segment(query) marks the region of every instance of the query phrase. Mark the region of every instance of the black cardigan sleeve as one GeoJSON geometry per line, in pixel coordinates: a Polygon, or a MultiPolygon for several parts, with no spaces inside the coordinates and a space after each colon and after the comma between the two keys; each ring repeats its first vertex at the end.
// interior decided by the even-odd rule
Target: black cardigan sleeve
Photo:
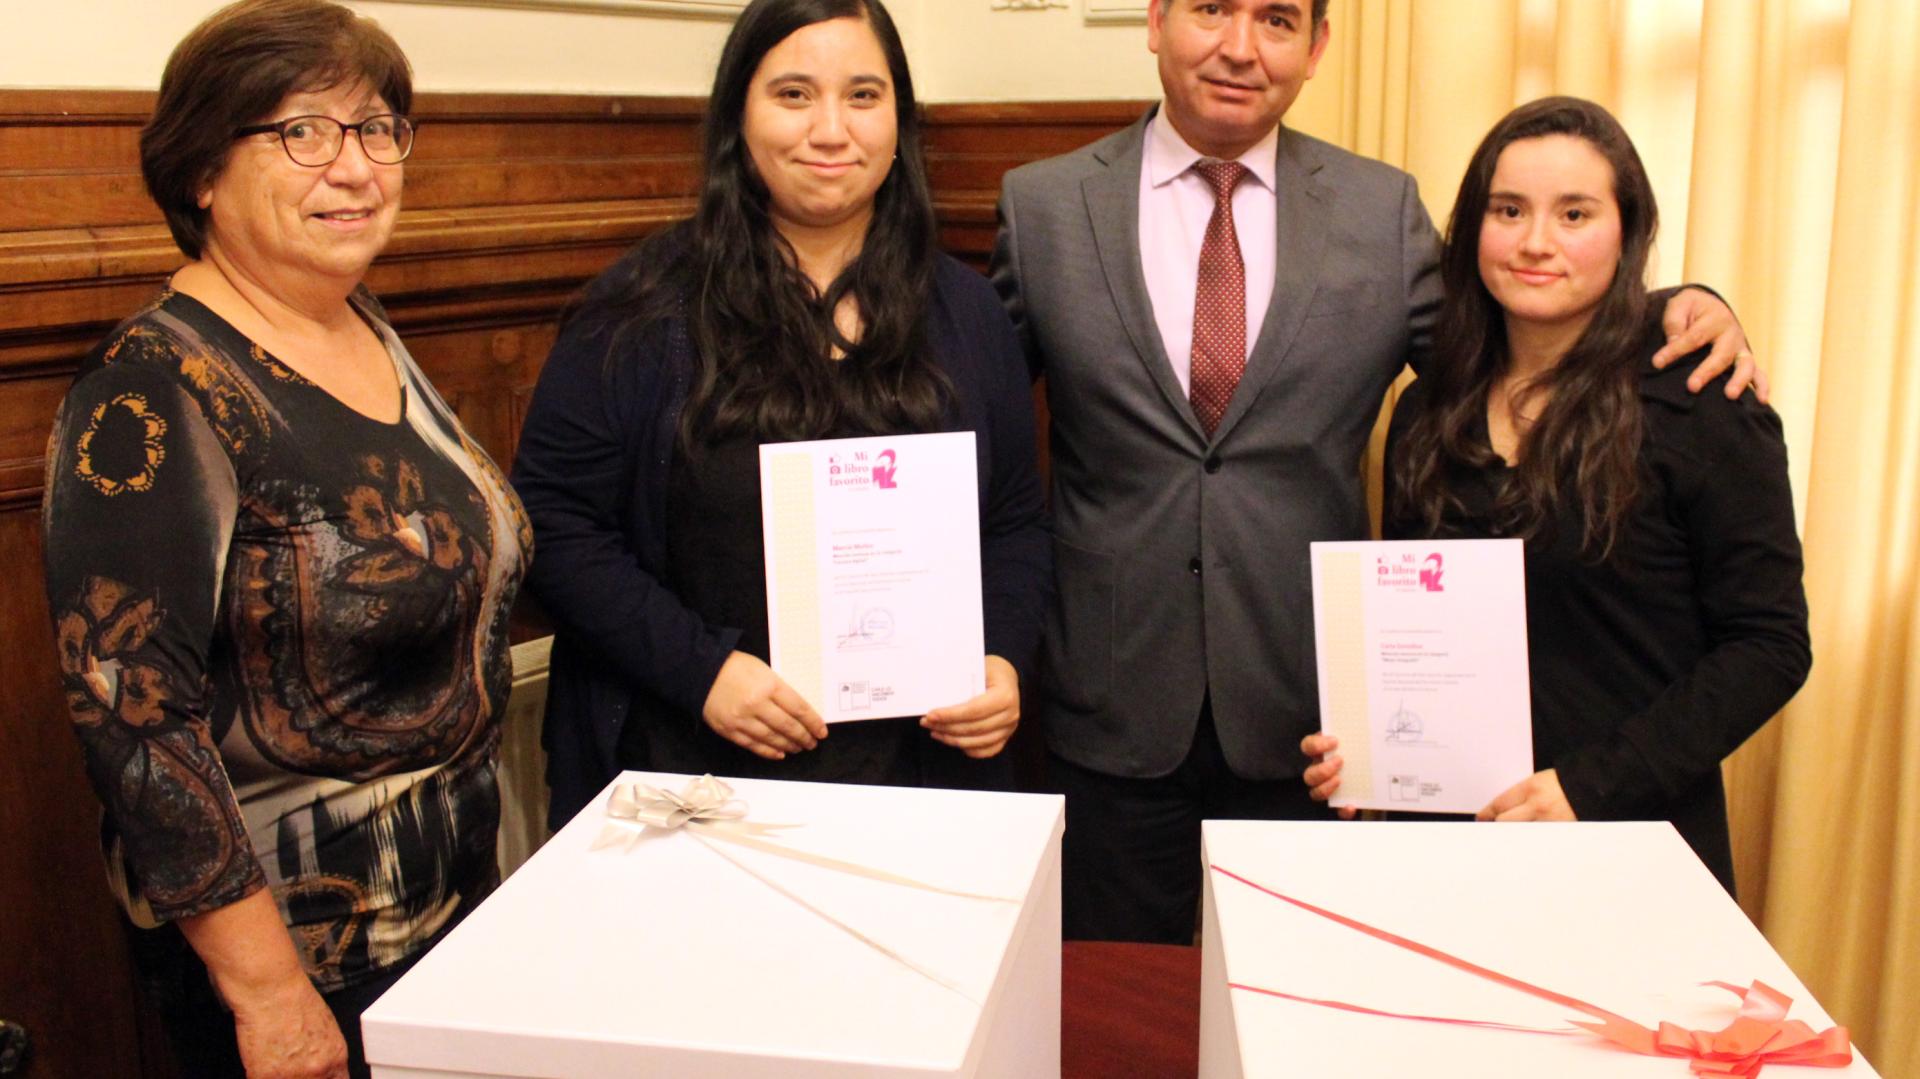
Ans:
{"type": "Polygon", "coordinates": [[[1623,722],[1609,738],[1567,753],[1553,764],[1570,803],[1580,818],[1627,816],[1640,806],[1673,800],[1714,770],[1793,696],[1807,676],[1811,663],[1800,544],[1797,536],[1782,427],[1778,416],[1749,393],[1732,402],[1713,392],[1701,394],[1690,411],[1663,411],[1663,420],[1685,428],[1664,454],[1666,468],[1675,478],[1665,509],[1686,531],[1698,610],[1708,632],[1709,649],[1687,673],[1667,687],[1647,708],[1623,722]]]}
{"type": "Polygon", "coordinates": [[[527,584],[559,626],[628,679],[693,715],[699,715],[718,671],[739,640],[739,630],[707,625],[650,571],[646,556],[651,534],[664,534],[645,490],[655,435],[672,422],[664,395],[672,393],[678,376],[671,351],[684,337],[670,325],[625,337],[611,358],[608,345],[616,336],[604,323],[581,317],[565,327],[541,374],[523,426],[512,477],[533,525],[539,554],[528,573],[527,584]]]}
{"type": "Polygon", "coordinates": [[[1024,684],[1030,684],[1045,612],[1052,596],[1051,540],[1036,463],[1035,415],[1026,362],[1011,322],[990,286],[970,270],[954,264],[951,271],[966,275],[972,323],[981,333],[982,384],[986,387],[986,432],[991,454],[981,513],[981,556],[986,653],[999,656],[1015,666],[1024,684]]]}

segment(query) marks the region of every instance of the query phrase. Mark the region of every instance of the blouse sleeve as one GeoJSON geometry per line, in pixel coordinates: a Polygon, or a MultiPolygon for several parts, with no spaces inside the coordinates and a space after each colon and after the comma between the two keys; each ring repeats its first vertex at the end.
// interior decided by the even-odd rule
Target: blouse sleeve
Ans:
{"type": "Polygon", "coordinates": [[[1635,807],[1671,800],[1708,774],[1791,699],[1805,679],[1811,664],[1800,545],[1797,534],[1780,418],[1749,395],[1730,403],[1710,388],[1687,415],[1692,437],[1671,470],[1674,476],[1667,509],[1686,529],[1698,611],[1706,628],[1709,648],[1692,669],[1664,690],[1645,710],[1624,722],[1609,739],[1573,751],[1553,764],[1570,803],[1580,818],[1630,815],[1635,807]]]}
{"type": "Polygon", "coordinates": [[[527,583],[556,622],[631,680],[694,716],[700,714],[715,677],[739,640],[739,630],[709,626],[643,565],[637,539],[627,528],[637,516],[629,500],[637,496],[641,455],[629,448],[659,404],[645,398],[660,391],[661,378],[641,378],[638,365],[665,362],[649,348],[608,359],[608,336],[578,319],[563,332],[542,371],[522,429],[512,479],[532,523],[538,556],[531,565],[527,583]]]}
{"type": "Polygon", "coordinates": [[[231,462],[196,403],[167,372],[131,359],[162,344],[122,341],[123,360],[93,371],[76,382],[62,405],[51,439],[43,519],[46,581],[53,616],[62,686],[90,779],[118,838],[131,896],[164,922],[236,903],[265,884],[210,724],[208,673],[222,574],[236,514],[237,482],[231,462]]]}

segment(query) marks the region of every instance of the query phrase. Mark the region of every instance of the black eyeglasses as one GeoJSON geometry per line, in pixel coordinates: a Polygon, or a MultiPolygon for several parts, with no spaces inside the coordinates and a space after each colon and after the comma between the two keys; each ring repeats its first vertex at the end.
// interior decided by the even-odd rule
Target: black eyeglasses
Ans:
{"type": "Polygon", "coordinates": [[[396,114],[379,114],[353,124],[345,124],[330,117],[316,115],[300,116],[277,122],[246,126],[234,130],[235,139],[266,133],[275,133],[289,157],[297,164],[308,167],[324,167],[336,160],[343,146],[346,132],[354,131],[368,160],[382,164],[398,164],[409,156],[414,143],[415,125],[407,117],[396,114]]]}

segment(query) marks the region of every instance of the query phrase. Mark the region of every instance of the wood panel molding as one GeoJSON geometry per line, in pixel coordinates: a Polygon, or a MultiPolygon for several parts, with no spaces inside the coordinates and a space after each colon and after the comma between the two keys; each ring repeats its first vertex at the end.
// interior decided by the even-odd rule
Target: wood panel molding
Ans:
{"type": "MultiPolygon", "coordinates": [[[[570,293],[647,233],[691,212],[697,181],[701,99],[570,95],[422,94],[416,104],[423,140],[408,168],[405,209],[392,243],[368,277],[431,374],[441,377],[467,361],[443,348],[446,338],[477,328],[521,328],[521,353],[530,350],[570,293]]],[[[30,505],[39,498],[44,432],[78,360],[103,333],[153,292],[182,260],[138,175],[137,139],[154,97],[141,91],[0,91],[0,325],[0,502],[0,509],[30,505]]],[[[1131,101],[931,105],[926,111],[929,167],[946,248],[982,269],[991,251],[999,179],[1007,169],[1084,144],[1137,118],[1145,104],[1131,101]]],[[[474,432],[488,449],[508,459],[517,423],[474,432]]],[[[519,374],[531,383],[538,362],[519,374]]]]}
{"type": "MultiPolygon", "coordinates": [[[[137,139],[155,96],[144,92],[0,90],[0,564],[24,580],[0,592],[0,694],[12,707],[0,728],[0,834],[11,838],[0,881],[0,1016],[27,1023],[37,1047],[26,1076],[166,1074],[148,1017],[140,1010],[92,836],[99,810],[85,784],[60,692],[40,566],[39,512],[47,433],[79,361],[106,331],[149,297],[182,261],[138,174],[137,139]]],[[[414,355],[479,443],[502,464],[509,462],[528,399],[568,296],[640,238],[691,211],[698,180],[700,99],[558,95],[422,94],[415,103],[422,141],[406,172],[406,204],[391,245],[368,276],[414,355]]],[[[1145,103],[946,104],[927,108],[927,152],[944,245],[982,269],[991,251],[998,186],[1006,169],[1084,144],[1136,119],[1145,103]]]]}

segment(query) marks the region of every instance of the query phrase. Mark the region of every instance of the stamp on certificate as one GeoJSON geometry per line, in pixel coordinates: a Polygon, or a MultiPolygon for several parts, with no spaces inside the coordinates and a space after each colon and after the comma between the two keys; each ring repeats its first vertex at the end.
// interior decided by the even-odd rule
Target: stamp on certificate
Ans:
{"type": "Polygon", "coordinates": [[[1443,791],[1443,784],[1430,781],[1423,782],[1418,775],[1408,775],[1394,774],[1389,777],[1389,802],[1419,803],[1441,795],[1443,791]]]}
{"type": "Polygon", "coordinates": [[[839,702],[841,710],[847,712],[858,712],[871,708],[871,694],[867,682],[846,682],[839,685],[839,702]]]}

